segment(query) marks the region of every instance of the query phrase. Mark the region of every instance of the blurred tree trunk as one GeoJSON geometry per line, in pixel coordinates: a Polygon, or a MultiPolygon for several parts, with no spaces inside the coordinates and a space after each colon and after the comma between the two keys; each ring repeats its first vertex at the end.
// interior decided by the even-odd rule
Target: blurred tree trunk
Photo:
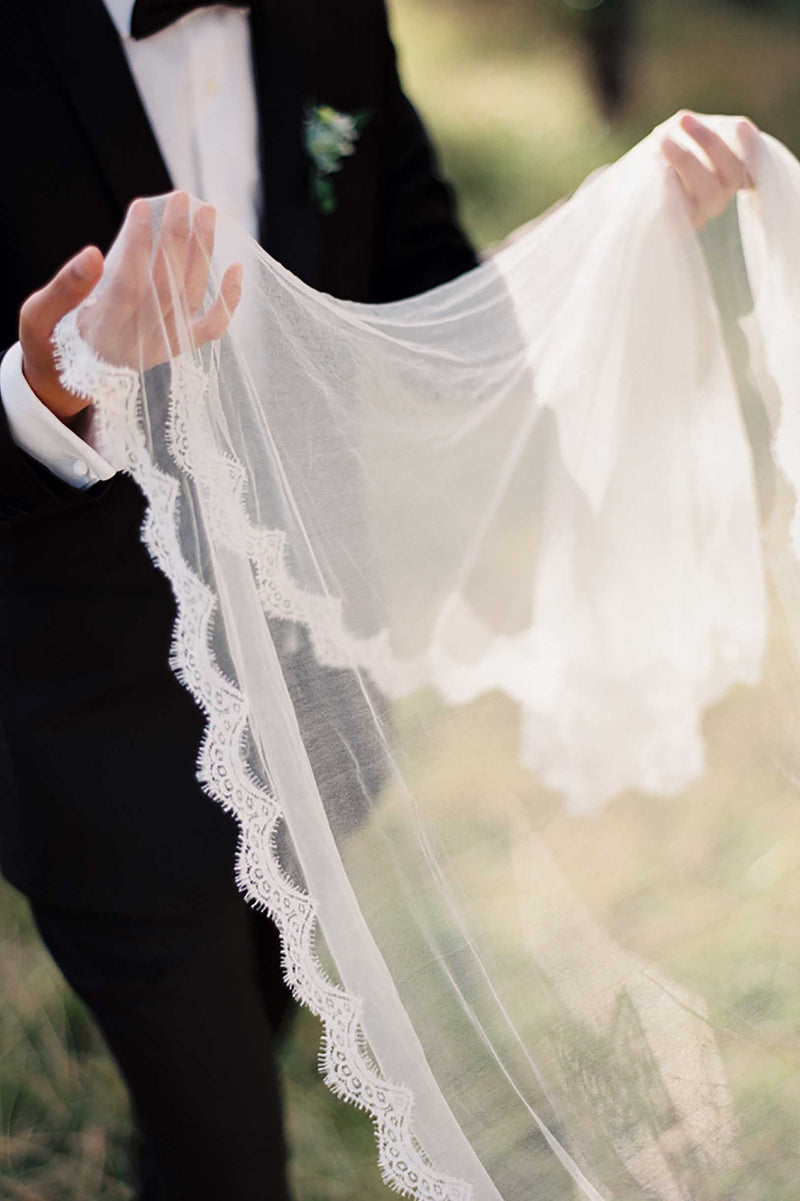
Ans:
{"type": "Polygon", "coordinates": [[[580,33],[588,49],[590,70],[594,87],[604,114],[611,121],[622,114],[630,97],[631,75],[631,52],[635,22],[634,17],[635,0],[565,0],[566,5],[573,10],[578,22],[580,33]]]}

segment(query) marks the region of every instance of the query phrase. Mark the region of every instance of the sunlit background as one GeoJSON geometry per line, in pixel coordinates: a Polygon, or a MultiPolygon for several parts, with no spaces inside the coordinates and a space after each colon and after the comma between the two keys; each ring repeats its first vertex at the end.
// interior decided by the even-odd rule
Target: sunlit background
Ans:
{"type": "MultiPolygon", "coordinates": [[[[616,157],[677,108],[746,114],[800,153],[800,0],[732,0],[704,3],[669,0],[393,0],[394,26],[407,86],[427,120],[460,198],[462,218],[481,249],[489,246],[572,190],[590,170],[616,157]]],[[[0,1198],[24,1201],[120,1201],[132,1195],[129,1124],[124,1091],[87,1014],[62,985],[32,933],[24,903],[7,887],[0,894],[0,987],[0,1198]]],[[[316,1072],[317,1028],[313,1018],[300,1014],[282,1054],[297,1201],[374,1201],[387,1194],[375,1168],[372,1135],[366,1119],[330,1098],[316,1072]]]]}

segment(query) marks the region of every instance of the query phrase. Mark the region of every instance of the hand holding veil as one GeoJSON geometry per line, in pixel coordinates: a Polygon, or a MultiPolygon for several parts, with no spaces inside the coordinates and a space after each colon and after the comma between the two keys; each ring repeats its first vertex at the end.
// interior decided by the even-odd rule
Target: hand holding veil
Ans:
{"type": "Polygon", "coordinates": [[[102,453],[136,479],[150,504],[143,536],[179,601],[172,665],[208,716],[197,774],[240,823],[239,884],[280,926],[288,982],[325,1024],[322,1063],[329,1085],[374,1117],[385,1180],[417,1199],[789,1199],[800,1172],[794,1014],[800,970],[791,874],[800,863],[797,822],[798,579],[795,489],[799,482],[797,372],[800,167],[778,143],[762,138],[756,193],[740,199],[740,223],[756,303],[749,332],[776,447],[753,456],[702,253],[653,135],[470,274],[411,300],[374,307],[338,301],[304,286],[233,226],[220,226],[213,256],[205,209],[181,199],[136,202],[95,293],[55,334],[65,385],[93,400],[102,453]],[[756,462],[779,479],[771,512],[759,512],[756,462]],[[149,239],[132,271],[131,244],[149,239]]]}

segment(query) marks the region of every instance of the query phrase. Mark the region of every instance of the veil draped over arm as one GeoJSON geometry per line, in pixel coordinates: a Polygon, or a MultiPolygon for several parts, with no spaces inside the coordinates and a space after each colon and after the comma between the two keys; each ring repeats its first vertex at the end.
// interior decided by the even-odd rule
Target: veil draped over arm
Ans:
{"type": "Polygon", "coordinates": [[[800,166],[778,142],[762,137],[754,191],[739,197],[739,220],[754,303],[746,323],[752,388],[741,399],[704,257],[653,135],[469,274],[408,301],[372,306],[337,301],[305,286],[231,225],[218,228],[206,306],[227,262],[243,262],[243,298],[224,337],[201,345],[184,289],[189,266],[166,201],[149,202],[149,271],[131,270],[132,224],[124,226],[95,295],[56,330],[64,383],[94,402],[98,444],[109,461],[133,475],[150,505],[142,535],[178,599],[172,666],[208,718],[197,771],[208,794],[234,814],[242,831],[236,870],[241,889],[279,925],[289,986],[324,1024],[321,1060],[329,1086],[373,1116],[385,1181],[418,1201],[790,1201],[800,1181],[800,934],[800,663],[800,522],[795,494],[800,481],[800,166]]]}

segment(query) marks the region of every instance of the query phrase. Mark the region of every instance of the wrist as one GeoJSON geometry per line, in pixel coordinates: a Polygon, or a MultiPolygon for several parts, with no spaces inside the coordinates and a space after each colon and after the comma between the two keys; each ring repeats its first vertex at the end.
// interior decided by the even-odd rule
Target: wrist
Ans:
{"type": "Polygon", "coordinates": [[[89,405],[88,401],[69,392],[61,386],[51,358],[48,371],[36,370],[35,357],[26,355],[24,344],[22,350],[22,373],[25,380],[38,399],[64,424],[71,427],[80,417],[82,413],[89,405]]]}

